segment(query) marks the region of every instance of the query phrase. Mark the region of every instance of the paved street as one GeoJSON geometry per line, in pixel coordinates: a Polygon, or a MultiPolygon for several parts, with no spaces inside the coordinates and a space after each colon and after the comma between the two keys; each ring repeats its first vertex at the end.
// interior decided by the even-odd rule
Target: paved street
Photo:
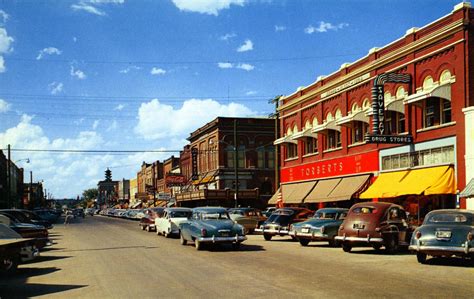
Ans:
{"type": "Polygon", "coordinates": [[[269,242],[263,241],[263,236],[251,235],[239,251],[233,251],[230,246],[197,252],[192,245],[181,246],[178,239],[169,239],[139,230],[138,222],[95,216],[77,220],[66,227],[59,223],[51,231],[51,236],[57,243],[43,253],[37,262],[20,266],[19,275],[0,282],[0,298],[42,296],[64,298],[129,298],[150,297],[182,298],[197,297],[216,298],[223,297],[240,298],[259,297],[296,298],[373,297],[457,297],[472,298],[474,290],[474,267],[459,260],[431,260],[430,265],[421,265],[416,262],[415,256],[406,254],[386,255],[367,249],[357,249],[351,254],[344,253],[340,248],[329,248],[324,242],[304,248],[286,238],[277,238],[269,242]]]}

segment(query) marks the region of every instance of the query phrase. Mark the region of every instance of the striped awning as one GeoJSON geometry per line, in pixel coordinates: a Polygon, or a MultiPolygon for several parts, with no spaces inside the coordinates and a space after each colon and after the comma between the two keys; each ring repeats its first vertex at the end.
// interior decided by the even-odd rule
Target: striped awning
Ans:
{"type": "Polygon", "coordinates": [[[472,178],[461,193],[460,192],[460,197],[474,197],[474,178],[472,178]]]}

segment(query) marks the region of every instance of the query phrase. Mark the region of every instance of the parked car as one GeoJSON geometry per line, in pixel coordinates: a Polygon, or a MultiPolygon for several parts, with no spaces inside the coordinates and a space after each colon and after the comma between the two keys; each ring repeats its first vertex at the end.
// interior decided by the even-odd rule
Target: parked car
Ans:
{"type": "Polygon", "coordinates": [[[36,247],[35,243],[35,239],[28,238],[28,239],[24,238],[19,234],[6,225],[1,223],[0,224],[0,240],[20,240],[25,241],[21,247],[20,254],[20,262],[27,262],[32,260],[39,255],[39,251],[36,247]]]}
{"type": "Polygon", "coordinates": [[[84,209],[80,208],[74,208],[76,209],[72,209],[74,210],[72,211],[75,218],[82,217],[80,218],[85,218],[85,214],[84,209]]]}
{"type": "Polygon", "coordinates": [[[253,233],[255,229],[259,227],[268,217],[263,216],[261,211],[255,208],[247,208],[232,208],[228,210],[230,218],[236,222],[244,227],[246,235],[253,233]]]}
{"type": "Polygon", "coordinates": [[[427,214],[422,225],[415,230],[411,239],[409,249],[416,252],[418,262],[423,264],[427,261],[427,256],[444,257],[457,256],[474,259],[474,211],[468,210],[462,210],[447,209],[443,210],[436,210],[427,214]]]}
{"type": "Polygon", "coordinates": [[[149,208],[144,211],[145,216],[140,219],[139,225],[143,231],[144,230],[145,230],[149,232],[155,230],[155,218],[162,217],[164,211],[164,207],[157,207],[155,208],[149,208]]]}
{"type": "Polygon", "coordinates": [[[393,203],[377,202],[365,202],[356,204],[351,207],[347,216],[339,229],[338,234],[335,240],[340,241],[344,252],[350,252],[353,247],[360,246],[371,246],[378,251],[383,245],[388,253],[394,253],[398,251],[401,246],[408,246],[413,230],[407,223],[407,217],[406,213],[402,207],[393,203]]]}
{"type": "Polygon", "coordinates": [[[277,208],[275,207],[268,207],[268,208],[263,211],[262,210],[262,215],[263,215],[268,218],[273,212],[277,210],[277,208]]]}
{"type": "Polygon", "coordinates": [[[7,214],[6,213],[11,215],[17,219],[22,223],[28,223],[43,226],[48,229],[50,229],[53,227],[51,223],[51,222],[45,220],[40,217],[35,213],[31,211],[22,209],[1,209],[0,213],[5,214],[7,214]]]}
{"type": "Polygon", "coordinates": [[[52,244],[48,237],[48,232],[46,228],[42,226],[37,225],[28,223],[22,223],[17,219],[13,216],[9,214],[4,214],[0,213],[0,223],[4,224],[8,226],[19,234],[24,238],[36,238],[35,244],[38,249],[41,249],[48,245],[52,244]]]}
{"type": "Polygon", "coordinates": [[[286,207],[275,210],[270,216],[259,228],[254,231],[258,232],[262,232],[263,236],[266,241],[270,241],[272,237],[277,235],[281,236],[288,235],[289,231],[289,226],[294,223],[301,222],[306,220],[314,214],[314,212],[310,210],[304,208],[290,207],[286,207]]]}
{"type": "Polygon", "coordinates": [[[179,223],[180,233],[180,241],[182,245],[186,245],[188,241],[193,241],[196,249],[198,250],[202,249],[203,244],[230,243],[234,249],[238,249],[241,243],[247,239],[244,233],[244,228],[240,225],[231,220],[226,209],[222,207],[202,207],[200,208],[194,208],[190,220],[179,223]]]}
{"type": "Polygon", "coordinates": [[[34,212],[42,219],[51,223],[51,224],[56,223],[56,222],[59,218],[61,215],[61,213],[58,213],[54,210],[50,209],[35,209],[34,212]]]}
{"type": "Polygon", "coordinates": [[[313,217],[305,221],[293,224],[290,228],[289,235],[295,237],[299,241],[302,246],[307,246],[312,241],[328,241],[330,246],[338,246],[339,244],[334,238],[338,235],[338,230],[348,212],[348,209],[342,208],[323,208],[316,211],[313,217]]]}
{"type": "Polygon", "coordinates": [[[166,208],[164,211],[163,216],[155,218],[155,225],[156,233],[164,235],[165,237],[169,237],[172,235],[179,235],[180,231],[179,228],[179,224],[184,221],[186,221],[190,218],[192,214],[192,210],[188,208],[166,208]]]}

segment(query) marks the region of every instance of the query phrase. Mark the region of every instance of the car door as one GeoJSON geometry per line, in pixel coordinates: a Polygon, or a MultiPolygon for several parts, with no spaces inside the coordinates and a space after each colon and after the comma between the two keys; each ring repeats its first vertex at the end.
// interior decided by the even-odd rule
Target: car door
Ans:
{"type": "Polygon", "coordinates": [[[406,219],[406,214],[403,210],[398,207],[391,207],[388,211],[387,217],[387,221],[388,225],[394,228],[395,228],[398,233],[398,240],[399,244],[404,244],[406,243],[406,239],[407,227],[408,227],[406,219]]]}

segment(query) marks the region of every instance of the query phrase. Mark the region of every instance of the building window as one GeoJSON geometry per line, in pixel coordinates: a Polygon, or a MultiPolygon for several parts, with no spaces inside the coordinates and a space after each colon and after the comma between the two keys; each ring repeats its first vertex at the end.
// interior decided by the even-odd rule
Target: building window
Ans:
{"type": "Polygon", "coordinates": [[[385,121],[384,126],[385,134],[390,135],[395,134],[399,134],[405,132],[405,114],[394,111],[385,111],[385,121]]]}
{"type": "Polygon", "coordinates": [[[234,163],[235,156],[234,147],[233,145],[229,145],[226,147],[227,161],[227,167],[229,168],[233,168],[235,164],[234,163]]]}
{"type": "Polygon", "coordinates": [[[292,143],[287,143],[286,146],[286,159],[296,158],[297,156],[297,145],[292,143]]]}
{"type": "Polygon", "coordinates": [[[451,122],[452,118],[451,117],[451,102],[440,98],[436,98],[432,97],[425,100],[424,103],[424,128],[426,128],[443,124],[451,122]]]}
{"type": "Polygon", "coordinates": [[[326,144],[326,150],[333,149],[341,147],[341,134],[339,131],[333,130],[328,130],[326,144]]]}
{"type": "Polygon", "coordinates": [[[260,168],[274,168],[274,150],[272,146],[263,147],[263,146],[257,149],[257,167],[260,168]]]}
{"type": "Polygon", "coordinates": [[[245,168],[246,166],[246,158],[245,160],[246,154],[246,150],[245,145],[240,145],[238,148],[238,154],[237,152],[238,162],[238,167],[241,168],[245,168]]]}
{"type": "Polygon", "coordinates": [[[273,146],[269,146],[268,148],[267,146],[267,151],[268,165],[267,163],[268,168],[275,168],[275,153],[274,148],[273,146]]]}
{"type": "Polygon", "coordinates": [[[382,157],[382,170],[391,170],[395,169],[422,166],[426,166],[444,164],[451,164],[455,162],[454,155],[454,146],[447,146],[445,147],[440,147],[431,149],[416,151],[409,153],[396,154],[382,157]]]}
{"type": "Polygon", "coordinates": [[[364,122],[358,121],[354,121],[353,123],[351,139],[351,144],[360,143],[360,142],[364,142],[365,134],[368,133],[368,124],[364,122]]]}
{"type": "Polygon", "coordinates": [[[317,144],[317,140],[316,138],[308,137],[304,140],[304,155],[313,154],[318,152],[317,144]]]}

